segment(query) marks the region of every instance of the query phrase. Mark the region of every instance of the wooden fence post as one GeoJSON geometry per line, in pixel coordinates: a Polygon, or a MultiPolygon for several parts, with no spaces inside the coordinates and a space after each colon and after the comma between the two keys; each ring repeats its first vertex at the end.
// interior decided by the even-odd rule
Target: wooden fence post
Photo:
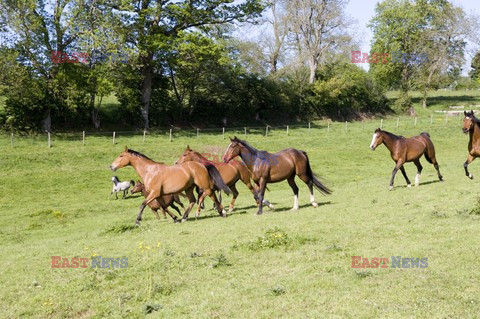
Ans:
{"type": "Polygon", "coordinates": [[[172,127],[169,132],[169,142],[172,142],[172,127]]]}
{"type": "Polygon", "coordinates": [[[85,131],[83,131],[82,134],[82,144],[85,145],[85,131]]]}
{"type": "Polygon", "coordinates": [[[113,144],[114,146],[115,142],[116,132],[113,132],[113,139],[112,137],[113,144]]]}

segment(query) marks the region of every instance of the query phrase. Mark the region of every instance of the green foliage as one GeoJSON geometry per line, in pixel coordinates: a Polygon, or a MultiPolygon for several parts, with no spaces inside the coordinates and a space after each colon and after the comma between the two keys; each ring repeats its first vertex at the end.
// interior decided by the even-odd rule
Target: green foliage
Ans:
{"type": "Polygon", "coordinates": [[[347,63],[342,64],[326,65],[319,70],[318,80],[304,93],[302,101],[302,107],[318,116],[327,116],[336,119],[342,120],[356,118],[362,113],[382,113],[388,111],[387,101],[382,92],[375,84],[364,70],[354,65],[347,63]]]}
{"type": "Polygon", "coordinates": [[[248,249],[256,251],[257,250],[273,248],[281,247],[289,245],[291,243],[291,239],[290,239],[285,231],[277,227],[267,230],[264,235],[259,237],[254,241],[248,244],[248,249]]]}

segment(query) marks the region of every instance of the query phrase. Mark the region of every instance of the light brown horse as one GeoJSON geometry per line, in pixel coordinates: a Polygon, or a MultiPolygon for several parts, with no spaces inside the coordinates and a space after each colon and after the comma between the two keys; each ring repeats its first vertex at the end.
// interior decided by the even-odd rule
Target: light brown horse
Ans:
{"type": "Polygon", "coordinates": [[[423,168],[420,162],[420,158],[423,154],[429,163],[433,164],[437,172],[438,177],[440,181],[443,181],[435,155],[435,149],[428,133],[423,131],[419,136],[415,136],[410,138],[406,138],[402,136],[398,136],[386,131],[383,131],[379,128],[377,128],[373,135],[370,147],[372,151],[376,149],[377,146],[383,143],[389,150],[392,158],[396,164],[393,170],[389,188],[391,190],[393,189],[394,179],[398,169],[400,169],[407,183],[407,187],[411,187],[411,183],[406,174],[404,167],[404,163],[413,161],[417,168],[417,174],[415,180],[415,186],[418,186],[420,181],[420,176],[423,168]]]}
{"type": "Polygon", "coordinates": [[[473,174],[469,173],[468,169],[468,165],[476,158],[480,156],[480,124],[478,120],[475,116],[473,110],[469,112],[464,111],[464,123],[463,130],[464,134],[469,133],[468,154],[466,162],[464,164],[465,173],[468,178],[473,179],[473,174]]]}
{"type": "MultiPolygon", "coordinates": [[[[142,218],[142,214],[146,205],[157,199],[163,207],[164,204],[162,196],[166,195],[179,193],[185,191],[190,204],[183,215],[182,222],[187,220],[190,211],[195,203],[195,199],[193,192],[195,185],[199,187],[215,202],[218,213],[225,218],[225,212],[214,193],[211,186],[211,182],[226,193],[230,195],[231,191],[223,181],[217,169],[212,165],[205,166],[196,162],[188,162],[178,165],[170,166],[156,162],[141,153],[131,150],[126,147],[124,151],[114,160],[110,166],[113,171],[128,165],[132,166],[143,181],[146,188],[149,194],[140,206],[140,210],[137,216],[136,223],[138,226],[142,218]]],[[[176,217],[173,222],[177,222],[176,217]]]]}
{"type": "MultiPolygon", "coordinates": [[[[171,207],[178,212],[181,217],[181,213],[178,207],[174,203],[179,204],[183,209],[184,207],[183,203],[180,200],[178,194],[174,194],[172,195],[163,195],[163,201],[166,206],[162,206],[160,202],[156,199],[149,203],[148,205],[155,215],[157,219],[159,219],[158,210],[160,208],[162,212],[165,219],[166,217],[167,212],[172,218],[176,217],[168,210],[168,207],[171,207]]],[[[139,181],[138,180],[131,190],[131,195],[136,193],[141,192],[145,199],[149,194],[146,190],[144,184],[139,181]]]]}
{"type": "Polygon", "coordinates": [[[294,193],[294,205],[292,210],[298,210],[298,188],[295,182],[295,174],[308,185],[310,193],[310,201],[313,207],[319,206],[315,201],[313,191],[314,186],[324,194],[330,194],[331,192],[328,188],[319,181],[312,171],[306,152],[291,148],[286,149],[275,153],[270,153],[256,149],[243,140],[234,137],[227,148],[223,157],[224,162],[227,163],[237,156],[240,156],[248,168],[256,185],[255,196],[259,203],[259,208],[256,214],[262,214],[264,194],[267,183],[275,183],[287,179],[290,186],[294,193]]]}
{"type": "Polygon", "coordinates": [[[233,197],[230,203],[229,208],[229,212],[233,212],[235,201],[239,194],[235,184],[236,184],[238,180],[241,180],[254,195],[255,193],[254,188],[251,182],[250,172],[243,162],[233,160],[228,163],[218,162],[213,162],[204,157],[203,155],[198,152],[191,150],[188,145],[183,153],[175,163],[175,164],[179,164],[190,161],[194,161],[204,164],[202,165],[213,164],[218,170],[222,178],[229,187],[233,193],[233,197]]]}

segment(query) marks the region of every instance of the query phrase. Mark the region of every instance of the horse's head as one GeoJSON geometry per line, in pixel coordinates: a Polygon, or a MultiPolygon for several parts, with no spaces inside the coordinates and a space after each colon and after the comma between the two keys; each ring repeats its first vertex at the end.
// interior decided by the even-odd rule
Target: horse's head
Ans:
{"type": "Polygon", "coordinates": [[[125,150],[114,160],[110,166],[111,170],[114,171],[115,171],[120,168],[130,165],[131,153],[130,155],[129,151],[127,147],[125,147],[125,150]]]}
{"type": "Polygon", "coordinates": [[[144,187],[144,184],[139,181],[138,180],[131,190],[131,194],[137,193],[142,191],[144,187]]]}
{"type": "Polygon", "coordinates": [[[188,161],[193,161],[194,159],[195,152],[193,150],[192,151],[188,145],[187,146],[185,150],[182,154],[177,160],[174,164],[181,164],[188,161]]]}
{"type": "Polygon", "coordinates": [[[370,147],[371,150],[374,151],[378,145],[382,144],[383,142],[382,130],[379,128],[377,128],[374,133],[372,139],[370,147]]]}
{"type": "Polygon", "coordinates": [[[223,163],[227,163],[237,156],[239,156],[241,152],[242,143],[241,145],[241,143],[235,135],[234,139],[230,138],[231,142],[227,148],[223,156],[222,157],[223,163]]]}
{"type": "Polygon", "coordinates": [[[465,115],[463,122],[463,131],[465,134],[472,130],[475,124],[475,118],[473,110],[469,112],[465,111],[464,112],[464,117],[465,115]]]}

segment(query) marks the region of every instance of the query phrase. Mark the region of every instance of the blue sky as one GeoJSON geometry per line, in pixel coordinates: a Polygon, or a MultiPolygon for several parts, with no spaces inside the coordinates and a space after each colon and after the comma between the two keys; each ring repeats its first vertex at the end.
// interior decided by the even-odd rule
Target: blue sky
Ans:
{"type": "MultiPolygon", "coordinates": [[[[346,8],[347,15],[357,20],[357,25],[358,31],[355,33],[358,35],[362,53],[363,52],[370,52],[370,44],[372,37],[372,32],[367,26],[374,14],[375,7],[379,0],[350,0],[346,8]]],[[[471,14],[480,15],[480,1],[476,0],[453,0],[452,3],[463,8],[467,14],[471,14]]],[[[468,70],[472,56],[469,51],[466,55],[466,61],[463,72],[464,74],[468,73],[468,70]]],[[[478,48],[478,44],[469,43],[469,48],[474,51],[478,48]]],[[[368,68],[368,64],[359,64],[366,69],[368,68]]]]}

